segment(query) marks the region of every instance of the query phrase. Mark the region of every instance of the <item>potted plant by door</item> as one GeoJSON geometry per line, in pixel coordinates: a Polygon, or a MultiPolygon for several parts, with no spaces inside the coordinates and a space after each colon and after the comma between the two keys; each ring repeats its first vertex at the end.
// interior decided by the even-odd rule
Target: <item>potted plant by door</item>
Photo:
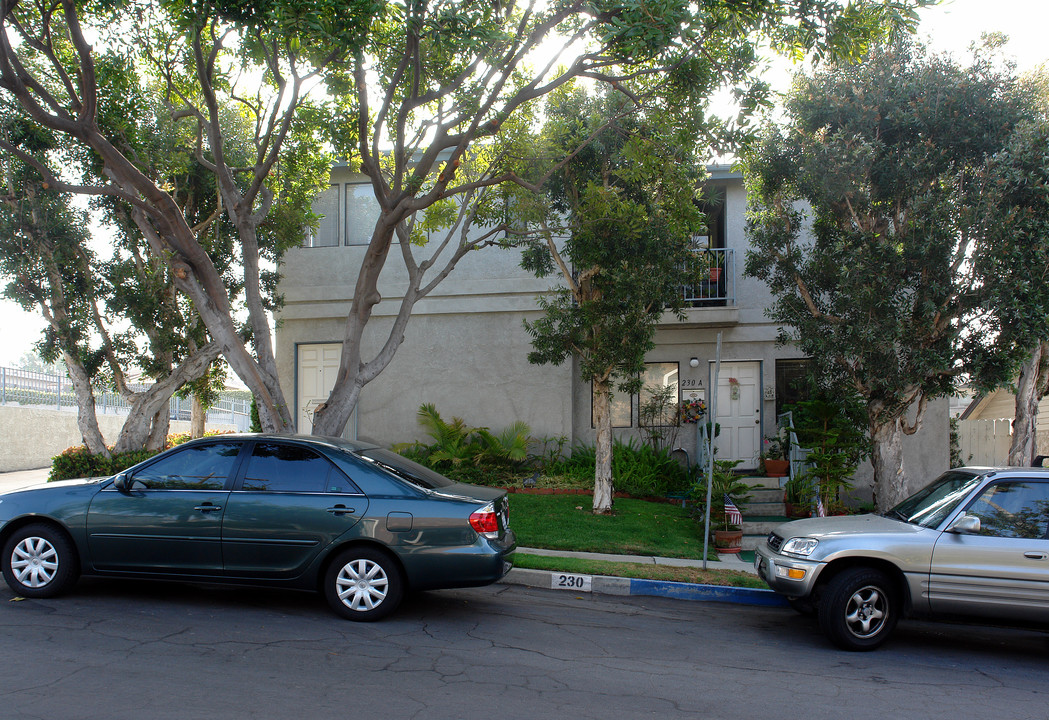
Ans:
{"type": "Polygon", "coordinates": [[[790,464],[788,459],[789,439],[778,434],[774,436],[769,436],[764,439],[765,446],[761,456],[762,461],[766,475],[770,477],[783,477],[789,475],[790,464]]]}

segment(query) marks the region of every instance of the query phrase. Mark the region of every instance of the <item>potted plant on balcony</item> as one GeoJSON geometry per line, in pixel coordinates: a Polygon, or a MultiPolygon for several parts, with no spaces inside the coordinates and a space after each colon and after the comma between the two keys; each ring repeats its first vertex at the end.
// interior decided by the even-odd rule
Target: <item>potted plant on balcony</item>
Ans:
{"type": "Polygon", "coordinates": [[[708,261],[708,275],[710,282],[715,283],[720,281],[723,268],[723,254],[707,250],[706,253],[708,261]]]}

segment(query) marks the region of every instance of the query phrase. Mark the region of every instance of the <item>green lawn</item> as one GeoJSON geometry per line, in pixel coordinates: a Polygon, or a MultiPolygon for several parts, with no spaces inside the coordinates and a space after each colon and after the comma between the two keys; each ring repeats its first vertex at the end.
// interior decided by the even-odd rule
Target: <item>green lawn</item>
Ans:
{"type": "MultiPolygon", "coordinates": [[[[631,499],[616,499],[614,505],[615,514],[610,516],[592,515],[592,497],[584,495],[544,495],[510,494],[510,526],[516,531],[519,546],[525,547],[587,552],[702,559],[703,543],[701,526],[690,517],[687,510],[678,506],[631,499]]],[[[710,558],[716,557],[711,548],[710,558]]]]}

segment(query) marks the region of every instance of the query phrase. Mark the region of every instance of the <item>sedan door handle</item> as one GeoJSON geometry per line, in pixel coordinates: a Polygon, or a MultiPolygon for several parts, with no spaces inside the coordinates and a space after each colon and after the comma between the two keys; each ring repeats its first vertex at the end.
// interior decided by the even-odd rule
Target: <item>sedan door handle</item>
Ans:
{"type": "Polygon", "coordinates": [[[348,514],[352,514],[356,510],[353,508],[348,508],[343,505],[337,505],[326,510],[334,515],[339,516],[348,514]]]}
{"type": "Polygon", "coordinates": [[[1026,558],[1038,560],[1045,560],[1049,555],[1045,552],[1033,551],[1030,551],[1023,553],[1026,558]]]}
{"type": "Polygon", "coordinates": [[[205,513],[217,511],[222,509],[222,506],[215,505],[209,504],[204,504],[195,507],[194,509],[201,512],[205,513]]]}

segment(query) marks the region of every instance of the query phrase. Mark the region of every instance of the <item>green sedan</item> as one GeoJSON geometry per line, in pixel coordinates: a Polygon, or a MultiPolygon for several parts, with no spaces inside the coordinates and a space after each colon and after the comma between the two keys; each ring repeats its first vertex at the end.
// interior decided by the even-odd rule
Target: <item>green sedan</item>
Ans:
{"type": "Polygon", "coordinates": [[[481,586],[497,581],[510,570],[517,539],[508,526],[506,492],[500,489],[456,483],[433,471],[378,446],[327,438],[268,435],[227,435],[187,442],[110,478],[56,482],[0,495],[0,563],[5,581],[18,597],[52,597],[69,590],[81,574],[272,585],[323,592],[334,612],[353,620],[377,620],[395,610],[406,591],[481,586]]]}

